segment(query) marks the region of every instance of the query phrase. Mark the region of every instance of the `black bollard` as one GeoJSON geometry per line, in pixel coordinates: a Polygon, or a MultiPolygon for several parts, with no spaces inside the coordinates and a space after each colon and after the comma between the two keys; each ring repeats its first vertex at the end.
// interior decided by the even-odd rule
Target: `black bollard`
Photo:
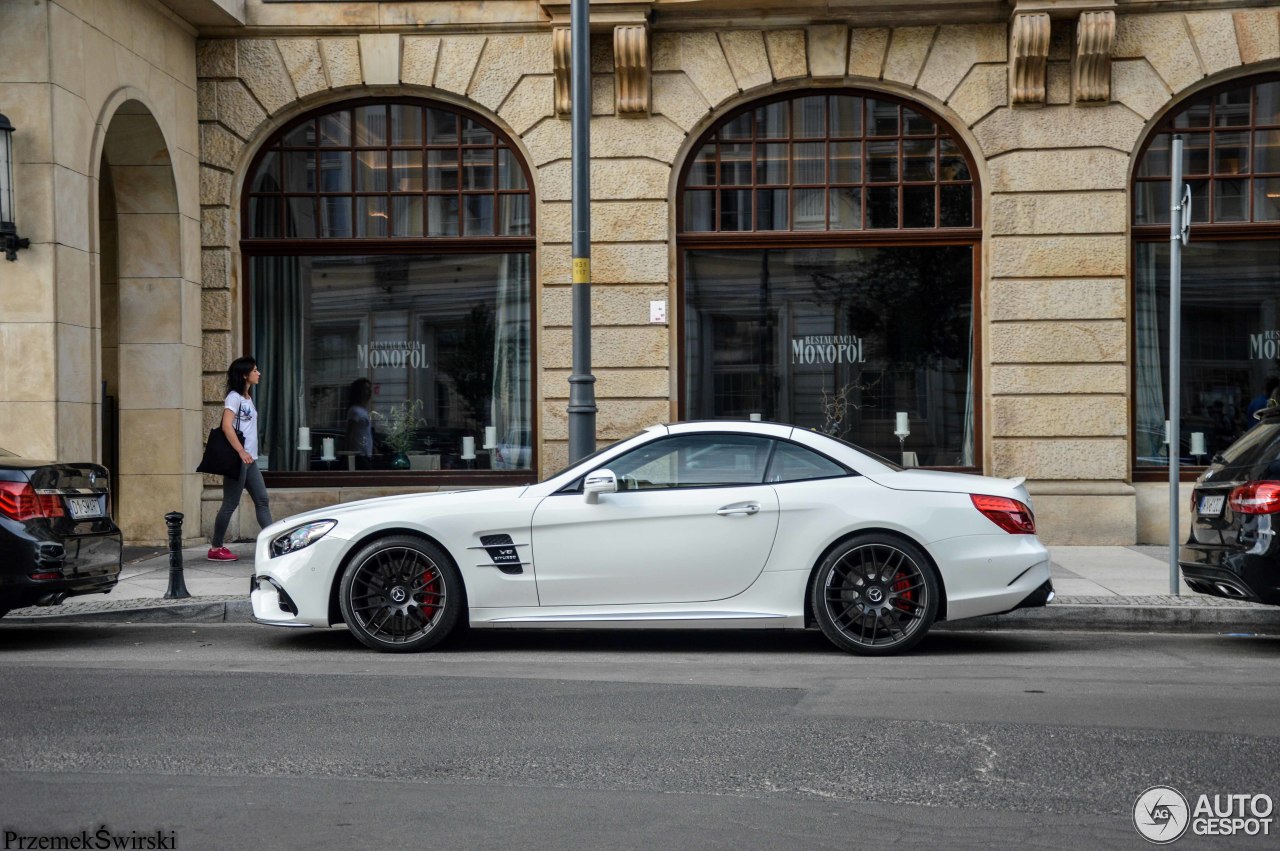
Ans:
{"type": "Polygon", "coordinates": [[[182,539],[182,524],[184,516],[181,512],[171,512],[165,515],[165,519],[168,529],[168,541],[170,556],[170,567],[168,588],[164,595],[164,599],[176,599],[187,598],[191,596],[185,585],[183,572],[182,539]]]}

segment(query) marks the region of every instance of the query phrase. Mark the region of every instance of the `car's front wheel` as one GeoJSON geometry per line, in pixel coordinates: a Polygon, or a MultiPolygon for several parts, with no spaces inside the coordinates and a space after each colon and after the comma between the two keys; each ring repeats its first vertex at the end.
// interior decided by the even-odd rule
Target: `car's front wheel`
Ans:
{"type": "Polygon", "coordinates": [[[344,620],[357,639],[368,647],[385,652],[408,652],[428,649],[446,637],[456,624],[462,604],[462,591],[460,574],[449,555],[438,546],[411,536],[395,536],[375,540],[358,551],[346,568],[339,588],[339,602],[344,620]]]}
{"type": "Polygon", "coordinates": [[[868,534],[854,537],[833,549],[820,565],[812,590],[811,603],[818,624],[828,639],[841,649],[861,655],[888,655],[908,650],[922,639],[934,621],[937,613],[940,584],[931,562],[919,548],[903,540],[888,535],[868,534]]]}

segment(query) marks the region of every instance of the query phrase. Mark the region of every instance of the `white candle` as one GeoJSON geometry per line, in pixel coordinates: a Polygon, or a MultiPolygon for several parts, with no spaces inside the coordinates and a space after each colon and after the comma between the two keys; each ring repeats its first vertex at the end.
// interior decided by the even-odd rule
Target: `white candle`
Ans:
{"type": "Polygon", "coordinates": [[[335,439],[331,437],[324,437],[322,440],[322,460],[327,461],[331,461],[336,460],[335,449],[335,439]]]}
{"type": "Polygon", "coordinates": [[[298,430],[298,449],[307,451],[311,450],[310,437],[310,432],[309,427],[302,426],[298,430]]]}
{"type": "Polygon", "coordinates": [[[1192,455],[1201,455],[1206,454],[1205,439],[1204,433],[1200,432],[1192,432],[1191,437],[1191,448],[1190,450],[1192,455]]]}
{"type": "Polygon", "coordinates": [[[895,435],[906,435],[910,433],[908,412],[902,411],[896,412],[896,420],[895,435]]]}
{"type": "Polygon", "coordinates": [[[464,460],[472,460],[476,458],[475,449],[475,438],[469,435],[462,438],[462,451],[461,458],[464,460]]]}
{"type": "Polygon", "coordinates": [[[492,426],[486,426],[485,429],[483,449],[493,449],[496,445],[496,427],[492,426]]]}

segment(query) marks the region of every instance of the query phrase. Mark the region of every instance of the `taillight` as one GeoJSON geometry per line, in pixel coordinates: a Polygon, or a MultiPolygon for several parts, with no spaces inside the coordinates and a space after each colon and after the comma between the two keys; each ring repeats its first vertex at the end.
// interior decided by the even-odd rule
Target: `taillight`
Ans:
{"type": "Polygon", "coordinates": [[[1228,503],[1232,511],[1242,514],[1256,515],[1280,513],[1280,481],[1260,481],[1246,484],[1236,488],[1229,494],[1228,503]]]}
{"type": "Polygon", "coordinates": [[[1010,498],[973,494],[971,499],[976,509],[1009,534],[1035,534],[1035,524],[1034,517],[1028,507],[1019,501],[1010,498]]]}
{"type": "Polygon", "coordinates": [[[0,514],[16,521],[24,521],[36,518],[52,518],[61,517],[65,514],[61,498],[56,494],[38,494],[29,483],[15,482],[0,482],[0,514]]]}

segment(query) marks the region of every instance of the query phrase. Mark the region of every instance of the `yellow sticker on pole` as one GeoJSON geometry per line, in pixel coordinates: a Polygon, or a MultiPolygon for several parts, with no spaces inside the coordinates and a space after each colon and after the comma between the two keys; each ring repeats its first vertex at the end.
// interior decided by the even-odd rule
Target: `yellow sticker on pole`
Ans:
{"type": "Polygon", "coordinates": [[[572,283],[576,284],[581,283],[590,283],[590,258],[573,258],[572,263],[572,283]]]}

